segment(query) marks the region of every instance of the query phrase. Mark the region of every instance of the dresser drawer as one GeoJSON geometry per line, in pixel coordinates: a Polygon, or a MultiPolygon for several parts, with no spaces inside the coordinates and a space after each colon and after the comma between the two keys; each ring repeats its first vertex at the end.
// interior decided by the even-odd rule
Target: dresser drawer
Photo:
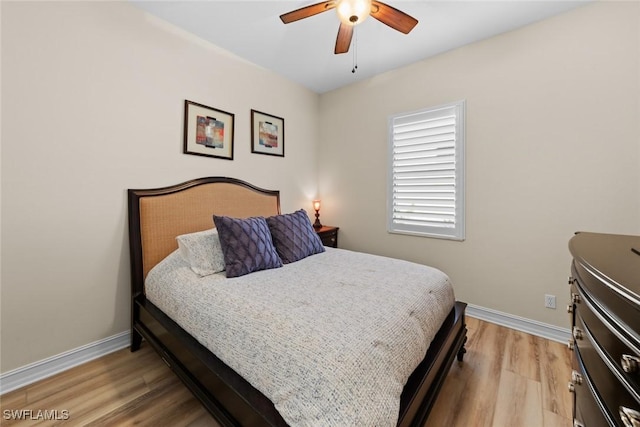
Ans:
{"type": "Polygon", "coordinates": [[[323,226],[320,228],[315,230],[321,240],[323,245],[330,247],[337,248],[338,244],[338,233],[339,227],[327,226],[323,226]]]}
{"type": "MultiPolygon", "coordinates": [[[[640,306],[636,300],[630,295],[626,296],[614,287],[600,280],[580,264],[574,264],[574,274],[578,279],[581,285],[601,307],[603,312],[615,313],[614,317],[623,325],[625,329],[632,331],[640,331],[640,306]]],[[[640,336],[636,339],[640,342],[640,336]]]]}
{"type": "Polygon", "coordinates": [[[609,314],[603,312],[595,300],[586,292],[578,282],[577,289],[579,302],[576,309],[583,321],[587,326],[594,340],[602,350],[602,356],[606,358],[605,362],[616,376],[635,397],[640,403],[640,343],[626,330],[615,324],[615,319],[609,314]]]}
{"type": "Polygon", "coordinates": [[[594,388],[606,409],[603,413],[603,417],[615,420],[613,425],[624,426],[620,413],[621,408],[628,408],[635,411],[640,411],[640,398],[632,385],[619,373],[618,369],[610,359],[605,351],[595,338],[591,326],[598,328],[594,323],[600,321],[581,304],[576,313],[576,324],[573,332],[576,345],[577,356],[582,365],[584,376],[588,379],[587,383],[594,388]],[[587,321],[582,317],[584,314],[588,320],[587,321]]]}
{"type": "Polygon", "coordinates": [[[587,427],[615,427],[614,421],[605,415],[604,404],[595,389],[590,378],[585,372],[580,353],[577,347],[573,353],[574,356],[572,364],[573,368],[573,377],[570,385],[574,394],[574,427],[582,426],[587,427]]]}
{"type": "Polygon", "coordinates": [[[636,334],[636,341],[640,343],[640,295],[640,236],[630,236],[598,235],[586,233],[578,233],[570,242],[569,246],[574,258],[572,265],[572,274],[599,305],[603,313],[608,313],[622,325],[624,329],[636,334]]]}

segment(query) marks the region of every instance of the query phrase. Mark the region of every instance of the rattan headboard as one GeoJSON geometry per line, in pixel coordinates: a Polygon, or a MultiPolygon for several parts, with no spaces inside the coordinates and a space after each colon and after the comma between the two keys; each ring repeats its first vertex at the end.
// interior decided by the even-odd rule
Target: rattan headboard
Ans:
{"type": "Polygon", "coordinates": [[[209,177],[197,179],[169,187],[150,189],[128,190],[129,216],[129,231],[132,278],[132,290],[134,295],[143,291],[144,279],[151,268],[177,248],[176,236],[187,233],[213,228],[213,214],[245,218],[252,216],[272,216],[280,213],[279,191],[264,190],[237,179],[225,177],[209,177]]]}

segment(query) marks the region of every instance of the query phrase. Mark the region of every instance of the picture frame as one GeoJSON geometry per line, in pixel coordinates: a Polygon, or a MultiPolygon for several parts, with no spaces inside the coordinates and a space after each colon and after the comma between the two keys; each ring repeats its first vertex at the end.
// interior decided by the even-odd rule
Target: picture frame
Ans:
{"type": "Polygon", "coordinates": [[[284,118],[279,117],[252,109],[251,112],[251,152],[253,153],[284,157],[285,132],[284,131],[284,118]]]}
{"type": "Polygon", "coordinates": [[[234,150],[234,114],[185,99],[184,118],[184,140],[183,153],[202,156],[233,160],[234,150]]]}

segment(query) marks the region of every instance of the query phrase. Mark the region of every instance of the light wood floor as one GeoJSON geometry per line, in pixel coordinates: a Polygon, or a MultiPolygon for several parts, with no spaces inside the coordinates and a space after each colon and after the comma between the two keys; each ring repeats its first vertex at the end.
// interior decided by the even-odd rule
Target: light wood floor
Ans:
{"type": "MultiPolygon", "coordinates": [[[[425,427],[513,427],[567,427],[571,426],[571,396],[566,386],[570,376],[570,355],[565,345],[474,319],[468,318],[467,353],[462,364],[455,362],[451,370],[425,427]]],[[[141,351],[131,353],[127,348],[0,397],[0,425],[5,426],[37,426],[59,425],[82,426],[217,426],[217,424],[148,345],[143,344],[141,351]],[[68,420],[37,422],[38,410],[57,411],[58,418],[64,418],[68,410],[68,420]],[[31,419],[26,421],[6,420],[7,410],[31,410],[31,419]]]]}

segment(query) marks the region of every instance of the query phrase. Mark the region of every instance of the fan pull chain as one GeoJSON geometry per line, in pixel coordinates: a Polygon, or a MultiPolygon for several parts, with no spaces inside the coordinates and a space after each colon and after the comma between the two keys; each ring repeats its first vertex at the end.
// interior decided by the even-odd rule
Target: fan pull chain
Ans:
{"type": "Polygon", "coordinates": [[[354,47],[353,52],[353,64],[352,73],[355,73],[358,67],[357,64],[357,48],[358,32],[357,27],[358,26],[354,27],[354,31],[355,35],[353,43],[354,47]]]}

